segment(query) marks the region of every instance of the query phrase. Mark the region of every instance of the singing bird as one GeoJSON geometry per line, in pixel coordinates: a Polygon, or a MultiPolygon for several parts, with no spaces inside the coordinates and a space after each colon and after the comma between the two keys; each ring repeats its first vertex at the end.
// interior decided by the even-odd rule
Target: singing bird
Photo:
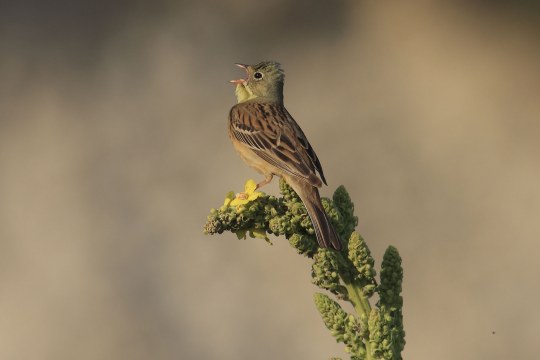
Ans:
{"type": "Polygon", "coordinates": [[[271,61],[264,61],[254,65],[235,64],[245,70],[247,74],[246,79],[231,80],[236,86],[236,95],[238,103],[232,107],[229,115],[228,130],[231,141],[242,159],[250,166],[265,176],[264,180],[257,184],[257,189],[269,183],[275,175],[283,178],[299,196],[305,207],[313,225],[318,242],[321,247],[341,250],[342,246],[339,238],[323,209],[318,189],[326,182],[320,162],[301,128],[285,108],[283,100],[284,73],[279,63],[271,61]]]}

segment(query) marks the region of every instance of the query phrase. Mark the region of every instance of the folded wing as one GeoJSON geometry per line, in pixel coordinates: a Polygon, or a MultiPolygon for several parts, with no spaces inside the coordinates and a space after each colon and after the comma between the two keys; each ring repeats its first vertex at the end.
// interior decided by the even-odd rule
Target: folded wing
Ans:
{"type": "Polygon", "coordinates": [[[292,176],[306,179],[313,186],[321,187],[322,183],[317,174],[319,173],[324,183],[326,183],[319,160],[300,127],[282,105],[273,103],[265,104],[248,102],[235,105],[231,110],[229,117],[229,129],[232,136],[249,147],[253,152],[278,169],[292,176]]]}

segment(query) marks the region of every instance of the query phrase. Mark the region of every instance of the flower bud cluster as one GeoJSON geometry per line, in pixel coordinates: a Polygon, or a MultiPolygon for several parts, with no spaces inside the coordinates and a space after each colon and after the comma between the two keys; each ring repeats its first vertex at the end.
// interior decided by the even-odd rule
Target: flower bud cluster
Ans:
{"type": "Polygon", "coordinates": [[[326,326],[338,342],[343,342],[346,346],[345,350],[349,353],[358,356],[361,360],[365,354],[365,346],[362,340],[359,336],[359,323],[356,317],[345,312],[338,303],[331,299],[327,295],[320,293],[316,293],[314,296],[315,304],[321,315],[326,326]]]}
{"type": "Polygon", "coordinates": [[[350,237],[348,247],[348,257],[352,262],[356,270],[355,279],[362,288],[363,293],[369,298],[373,295],[376,287],[375,278],[376,272],[374,268],[374,260],[367,245],[364,240],[357,232],[353,232],[350,237]]]}
{"type": "Polygon", "coordinates": [[[347,289],[341,284],[340,275],[339,277],[340,271],[339,266],[338,253],[332,250],[319,248],[313,259],[314,261],[312,265],[312,282],[319,287],[331,292],[341,299],[347,299],[347,289]]]}
{"type": "Polygon", "coordinates": [[[298,253],[313,259],[312,268],[312,282],[322,289],[330,291],[339,299],[350,301],[356,312],[356,316],[346,313],[337,302],[320,293],[315,294],[315,303],[327,327],[338,342],[343,342],[352,360],[376,359],[399,360],[405,344],[402,311],[403,300],[401,295],[403,274],[400,257],[396,248],[390,246],[384,255],[380,275],[380,286],[376,282],[375,262],[364,239],[354,230],[359,220],[354,214],[354,205],[344,187],[340,186],[333,195],[332,199],[322,198],[324,209],[343,243],[343,250],[339,251],[319,247],[316,239],[311,221],[301,200],[291,187],[281,180],[279,185],[282,196],[278,198],[259,192],[254,181],[248,180],[242,197],[230,192],[226,197],[223,205],[218,209],[212,209],[204,227],[205,234],[219,234],[229,230],[242,239],[247,235],[268,240],[268,234],[285,237],[298,253]],[[376,291],[380,299],[374,307],[369,300],[376,291]]]}

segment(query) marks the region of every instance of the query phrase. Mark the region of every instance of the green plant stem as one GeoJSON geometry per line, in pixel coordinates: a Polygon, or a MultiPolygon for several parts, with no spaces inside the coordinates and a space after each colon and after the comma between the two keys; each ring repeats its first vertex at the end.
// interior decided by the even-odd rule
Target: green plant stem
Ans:
{"type": "Polygon", "coordinates": [[[353,303],[354,308],[359,316],[364,315],[368,318],[371,310],[371,307],[367,299],[363,294],[361,288],[357,287],[354,283],[345,283],[345,287],[347,288],[348,294],[350,299],[353,303]]]}
{"type": "MultiPolygon", "coordinates": [[[[342,278],[348,293],[349,297],[357,314],[360,319],[369,317],[371,311],[371,307],[369,301],[362,291],[361,287],[356,285],[353,281],[349,282],[342,278]]],[[[366,352],[366,356],[365,360],[373,360],[370,341],[365,341],[366,352]]]]}

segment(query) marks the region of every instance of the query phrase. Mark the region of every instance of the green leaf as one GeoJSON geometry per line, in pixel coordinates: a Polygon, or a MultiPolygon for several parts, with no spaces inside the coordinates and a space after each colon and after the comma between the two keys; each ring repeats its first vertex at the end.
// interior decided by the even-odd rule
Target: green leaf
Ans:
{"type": "Polygon", "coordinates": [[[234,233],[236,234],[239,240],[244,240],[248,237],[246,237],[247,230],[238,230],[238,231],[234,233]]]}
{"type": "Polygon", "coordinates": [[[250,235],[252,238],[256,238],[263,239],[268,243],[272,245],[272,243],[268,237],[265,229],[250,229],[250,235]]]}

